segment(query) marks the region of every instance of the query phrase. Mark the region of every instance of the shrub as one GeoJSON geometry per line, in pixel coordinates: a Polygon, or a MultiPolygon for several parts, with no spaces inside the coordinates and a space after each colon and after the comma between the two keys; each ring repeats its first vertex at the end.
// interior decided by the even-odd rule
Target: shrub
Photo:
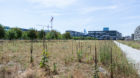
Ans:
{"type": "Polygon", "coordinates": [[[69,32],[67,32],[63,34],[63,38],[66,39],[71,39],[71,36],[69,32]]]}
{"type": "Polygon", "coordinates": [[[45,34],[46,34],[44,30],[42,30],[38,32],[38,37],[39,39],[43,39],[44,36],[45,38],[45,34]]]}
{"type": "Polygon", "coordinates": [[[30,29],[27,34],[28,37],[32,40],[37,38],[37,31],[33,29],[30,29]]]}
{"type": "Polygon", "coordinates": [[[3,38],[4,38],[5,34],[5,32],[4,28],[0,23],[0,39],[3,38]]]}
{"type": "Polygon", "coordinates": [[[22,37],[22,30],[18,28],[12,28],[13,32],[14,30],[16,34],[16,39],[18,39],[22,37]]]}
{"type": "Polygon", "coordinates": [[[22,37],[22,33],[21,29],[17,28],[12,28],[7,31],[6,38],[8,38],[10,40],[14,39],[18,39],[22,37]]]}
{"type": "Polygon", "coordinates": [[[62,35],[58,32],[54,30],[53,30],[46,35],[47,39],[61,39],[62,37],[62,35]]]}
{"type": "Polygon", "coordinates": [[[6,33],[6,38],[10,39],[8,40],[16,39],[17,35],[15,31],[13,29],[9,29],[6,33]]]}
{"type": "Polygon", "coordinates": [[[28,32],[26,31],[24,31],[22,35],[22,39],[29,39],[28,36],[28,32]]]}

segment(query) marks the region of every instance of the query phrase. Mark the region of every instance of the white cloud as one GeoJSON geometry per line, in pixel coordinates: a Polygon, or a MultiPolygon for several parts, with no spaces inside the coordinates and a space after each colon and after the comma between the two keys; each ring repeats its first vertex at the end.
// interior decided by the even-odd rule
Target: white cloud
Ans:
{"type": "Polygon", "coordinates": [[[76,0],[27,0],[31,2],[40,4],[46,7],[53,7],[62,8],[70,5],[76,2],[76,0]]]}
{"type": "Polygon", "coordinates": [[[112,10],[117,8],[118,7],[114,5],[112,6],[103,6],[99,7],[101,6],[97,7],[92,7],[82,8],[80,12],[82,13],[80,14],[85,14],[96,11],[105,10],[112,10]]]}

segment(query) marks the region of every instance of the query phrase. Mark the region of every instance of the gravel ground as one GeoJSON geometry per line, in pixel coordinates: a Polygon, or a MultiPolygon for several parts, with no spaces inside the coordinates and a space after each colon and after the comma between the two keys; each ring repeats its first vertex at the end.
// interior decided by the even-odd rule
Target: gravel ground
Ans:
{"type": "Polygon", "coordinates": [[[139,76],[140,74],[140,50],[135,49],[124,44],[120,43],[116,41],[114,41],[115,44],[119,47],[121,47],[119,48],[123,51],[127,58],[129,62],[134,64],[134,67],[138,70],[139,76]]]}

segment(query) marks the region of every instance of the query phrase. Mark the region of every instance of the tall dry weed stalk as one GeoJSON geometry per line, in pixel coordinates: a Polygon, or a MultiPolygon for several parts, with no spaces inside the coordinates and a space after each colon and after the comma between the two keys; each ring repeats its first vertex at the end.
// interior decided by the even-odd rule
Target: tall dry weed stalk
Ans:
{"type": "Polygon", "coordinates": [[[73,39],[72,41],[72,56],[73,54],[73,39]]]}
{"type": "Polygon", "coordinates": [[[43,47],[42,58],[40,62],[40,66],[41,68],[45,68],[45,71],[46,69],[49,73],[50,71],[50,66],[46,63],[48,63],[49,59],[48,46],[45,40],[45,33],[43,36],[43,47]]]}
{"type": "Polygon", "coordinates": [[[95,56],[94,63],[95,61],[95,65],[94,69],[95,67],[94,77],[92,78],[99,78],[98,74],[98,70],[97,63],[98,62],[97,57],[97,49],[95,44],[95,56]]]}
{"type": "Polygon", "coordinates": [[[32,57],[33,49],[33,40],[31,40],[31,42],[30,53],[31,54],[30,57],[30,62],[32,65],[33,61],[33,55],[32,57]]]}
{"type": "Polygon", "coordinates": [[[111,60],[111,69],[110,78],[114,78],[113,75],[113,65],[112,67],[113,63],[113,59],[112,56],[113,58],[112,53],[112,46],[111,48],[111,54],[110,52],[111,60]]]}

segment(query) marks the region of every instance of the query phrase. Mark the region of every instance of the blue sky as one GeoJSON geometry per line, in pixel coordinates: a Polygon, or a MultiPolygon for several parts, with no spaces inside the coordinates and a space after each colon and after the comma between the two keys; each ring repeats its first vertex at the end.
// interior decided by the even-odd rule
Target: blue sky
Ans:
{"type": "Polygon", "coordinates": [[[54,18],[53,30],[54,29],[55,29],[63,33],[65,30],[69,30],[84,31],[84,27],[87,31],[96,30],[102,30],[104,26],[105,27],[110,27],[111,30],[116,30],[120,32],[124,35],[128,35],[132,34],[137,26],[140,25],[140,0],[0,0],[0,23],[4,25],[6,25],[12,27],[32,28],[40,29],[43,27],[35,26],[39,24],[42,25],[49,25],[50,23],[51,16],[55,17],[54,18]]]}

